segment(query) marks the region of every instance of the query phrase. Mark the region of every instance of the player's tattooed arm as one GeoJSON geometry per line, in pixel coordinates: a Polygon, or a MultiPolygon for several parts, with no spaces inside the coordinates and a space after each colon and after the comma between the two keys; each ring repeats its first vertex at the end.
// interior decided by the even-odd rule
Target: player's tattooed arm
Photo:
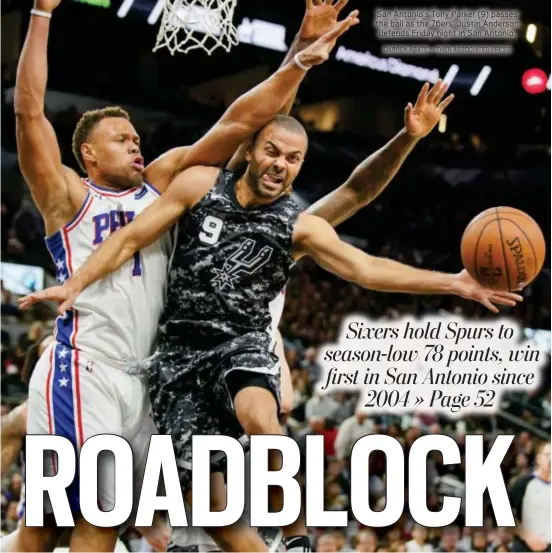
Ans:
{"type": "MultiPolygon", "coordinates": [[[[32,14],[28,31],[18,64],[14,98],[14,106],[16,118],[16,134],[19,164],[23,175],[29,187],[34,200],[45,220],[47,235],[55,232],[72,218],[84,200],[85,192],[78,176],[73,170],[62,165],[61,153],[53,127],[46,117],[44,109],[48,72],[47,55],[50,18],[32,14]]],[[[34,9],[52,14],[60,0],[35,0],[34,9]]]]}
{"type": "MultiPolygon", "coordinates": [[[[322,2],[311,0],[305,0],[305,13],[299,31],[296,36],[281,65],[282,68],[291,61],[296,54],[302,51],[323,35],[332,29],[336,24],[340,13],[347,4],[349,0],[330,0],[322,2]]],[[[249,145],[248,143],[243,143],[226,166],[232,171],[237,171],[246,164],[245,155],[249,145]]],[[[288,100],[279,113],[284,114],[289,114],[295,102],[299,86],[296,86],[288,100]]]]}
{"type": "Polygon", "coordinates": [[[371,256],[357,248],[341,240],[333,228],[321,218],[306,214],[300,214],[293,234],[294,255],[297,259],[304,255],[310,255],[321,267],[346,280],[375,291],[421,294],[453,294],[479,302],[493,312],[499,312],[494,303],[514,307],[517,301],[522,301],[522,297],[514,293],[494,291],[483,287],[470,277],[466,271],[453,274],[415,268],[393,260],[371,256]]]}
{"type": "Polygon", "coordinates": [[[54,301],[59,303],[58,312],[61,316],[69,309],[80,293],[91,284],[115,271],[132,258],[136,252],[150,245],[172,228],[185,211],[197,203],[214,184],[220,170],[213,167],[192,167],[178,176],[159,199],[154,202],[129,224],[117,230],[91,254],[81,268],[61,286],[55,286],[19,299],[21,309],[25,309],[34,304],[43,301],[54,301]]]}
{"type": "Polygon", "coordinates": [[[321,217],[334,227],[354,215],[357,211],[369,204],[381,194],[399,170],[408,156],[420,140],[429,134],[437,124],[444,110],[452,101],[455,96],[451,95],[442,100],[449,86],[439,79],[430,91],[428,82],[423,85],[414,107],[410,102],[405,109],[405,127],[384,146],[358,165],[344,184],[317,202],[308,209],[309,213],[321,217]]]}
{"type": "Polygon", "coordinates": [[[195,165],[222,165],[235,153],[239,146],[272,119],[284,106],[293,92],[300,84],[307,71],[303,69],[319,65],[327,60],[339,37],[358,22],[358,11],[354,11],[346,18],[332,27],[329,31],[298,54],[299,65],[293,59],[263,82],[237,99],[226,111],[218,122],[210,129],[208,133],[190,147],[172,149],[146,168],[144,176],[162,192],[177,174],[195,165]]]}

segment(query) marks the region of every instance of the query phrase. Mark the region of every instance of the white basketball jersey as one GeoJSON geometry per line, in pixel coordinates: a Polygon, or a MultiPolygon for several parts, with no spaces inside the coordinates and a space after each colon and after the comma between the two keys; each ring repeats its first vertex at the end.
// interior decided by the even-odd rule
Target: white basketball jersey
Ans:
{"type": "MultiPolygon", "coordinates": [[[[56,320],[56,339],[61,343],[87,353],[92,358],[104,359],[108,363],[124,365],[142,360],[151,355],[165,298],[167,269],[171,250],[171,233],[166,233],[163,237],[134,256],[115,272],[92,284],[79,295],[71,310],[56,320]]],[[[45,240],[56,267],[56,276],[59,283],[65,282],[109,236],[119,228],[129,223],[160,196],[149,184],[120,192],[109,190],[84,180],[88,193],[82,207],[72,221],[45,240]]]]}

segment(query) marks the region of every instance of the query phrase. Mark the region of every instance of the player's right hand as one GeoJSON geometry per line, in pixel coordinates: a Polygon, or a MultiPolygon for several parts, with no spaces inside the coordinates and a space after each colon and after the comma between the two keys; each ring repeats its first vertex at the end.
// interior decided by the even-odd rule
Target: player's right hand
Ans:
{"type": "Polygon", "coordinates": [[[299,53],[297,55],[301,64],[310,67],[321,64],[327,60],[336,43],[337,39],[352,27],[359,23],[358,10],[353,10],[348,17],[334,25],[333,28],[318,39],[313,43],[299,53]]]}
{"type": "Polygon", "coordinates": [[[521,536],[520,536],[530,548],[533,551],[537,551],[537,552],[545,550],[548,544],[537,535],[532,532],[525,530],[521,536]]]}
{"type": "Polygon", "coordinates": [[[34,0],[34,9],[35,9],[51,13],[57,8],[61,0],[34,0]]]}
{"type": "Polygon", "coordinates": [[[70,309],[80,292],[66,284],[61,286],[54,286],[41,291],[30,294],[19,299],[18,301],[20,309],[26,309],[35,304],[41,302],[51,301],[59,303],[58,314],[63,316],[69,308],[70,309]]]}

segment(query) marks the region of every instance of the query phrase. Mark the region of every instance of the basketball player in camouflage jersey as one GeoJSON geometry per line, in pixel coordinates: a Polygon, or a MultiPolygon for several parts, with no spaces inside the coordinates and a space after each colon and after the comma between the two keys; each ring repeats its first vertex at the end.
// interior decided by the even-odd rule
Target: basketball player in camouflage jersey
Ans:
{"type": "MultiPolygon", "coordinates": [[[[64,313],[85,286],[113,271],[177,222],[178,240],[169,276],[169,298],[162,320],[158,352],[150,367],[151,398],[155,422],[160,432],[172,435],[184,491],[189,490],[191,481],[191,446],[193,434],[223,434],[238,438],[244,434],[283,434],[278,419],[280,389],[277,357],[273,353],[273,337],[268,306],[287,282],[290,266],[298,259],[308,254],[324,268],[345,279],[374,290],[423,294],[454,294],[478,301],[494,312],[499,311],[493,304],[513,305],[522,298],[516,294],[488,290],[479,285],[465,272],[450,274],[418,269],[387,259],[372,257],[342,241],[326,221],[300,211],[287,194],[302,165],[307,150],[307,136],[302,126],[292,117],[278,116],[255,136],[247,154],[248,166],[243,176],[209,167],[194,167],[180,174],[172,183],[164,195],[130,224],[111,236],[66,284],[34,295],[38,299],[54,299],[61,302],[60,313],[64,313]]],[[[225,528],[208,530],[225,550],[267,550],[257,543],[240,541],[240,533],[227,534],[225,528]]],[[[301,517],[297,522],[284,529],[287,549],[309,548],[304,521],[301,517]]],[[[224,481],[220,472],[225,469],[218,460],[213,466],[213,509],[222,509],[225,504],[224,481]]],[[[280,511],[283,504],[282,490],[271,488],[272,510],[280,511]]],[[[272,451],[269,461],[272,471],[281,468],[281,455],[272,451]]]]}

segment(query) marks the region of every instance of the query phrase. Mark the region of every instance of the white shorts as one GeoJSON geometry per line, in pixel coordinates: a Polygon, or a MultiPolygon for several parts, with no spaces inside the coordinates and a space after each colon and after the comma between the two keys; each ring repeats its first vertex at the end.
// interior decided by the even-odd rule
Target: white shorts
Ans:
{"type": "MultiPolygon", "coordinates": [[[[151,435],[157,432],[149,416],[149,406],[147,380],[91,359],[80,351],[56,343],[47,349],[36,365],[29,386],[29,400],[27,424],[27,434],[51,434],[68,438],[78,452],[86,440],[94,435],[109,434],[121,436],[132,446],[135,469],[135,484],[139,484],[141,480],[137,474],[144,471],[151,435]]],[[[115,471],[113,455],[100,453],[98,476],[98,502],[101,510],[108,511],[114,508],[115,471]]],[[[79,472],[67,492],[72,511],[79,512],[79,472]]],[[[56,474],[56,459],[54,454],[45,456],[44,474],[56,474]]]]}

